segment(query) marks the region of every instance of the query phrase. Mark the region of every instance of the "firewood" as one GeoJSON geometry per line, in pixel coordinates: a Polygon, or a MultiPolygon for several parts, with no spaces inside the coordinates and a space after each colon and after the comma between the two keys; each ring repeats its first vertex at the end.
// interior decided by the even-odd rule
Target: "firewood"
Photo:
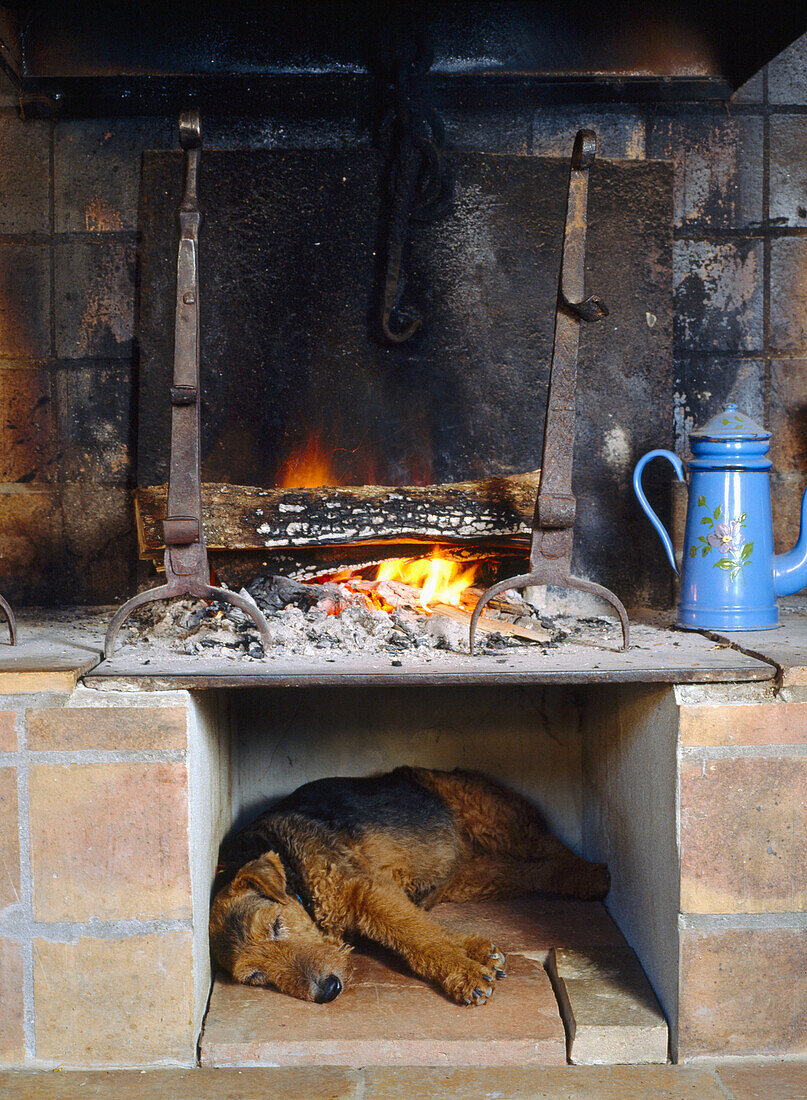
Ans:
{"type": "MultiPolygon", "coordinates": [[[[481,634],[498,632],[503,635],[520,637],[531,641],[544,642],[551,640],[552,634],[543,628],[539,627],[534,628],[515,623],[509,620],[494,617],[483,612],[478,619],[477,632],[481,634]]],[[[448,605],[436,604],[431,607],[434,613],[464,624],[470,624],[471,613],[464,608],[448,605]]]]}
{"type": "MultiPolygon", "coordinates": [[[[205,484],[202,488],[203,521],[209,550],[245,551],[398,542],[423,542],[484,543],[494,540],[503,546],[522,548],[529,538],[540,470],[517,475],[423,487],[362,486],[307,489],[271,489],[224,484],[205,484]]],[[[136,520],[141,556],[156,556],[162,549],[162,521],[166,509],[167,486],[140,488],[136,494],[136,520]]]]}
{"type": "MultiPolygon", "coordinates": [[[[377,582],[351,578],[346,584],[353,590],[368,593],[375,592],[389,604],[396,608],[405,608],[416,611],[423,611],[420,601],[421,589],[399,581],[390,580],[377,582]]],[[[483,612],[479,619],[477,628],[480,634],[497,632],[503,635],[515,636],[534,641],[549,641],[552,636],[550,632],[540,627],[530,627],[483,612]]],[[[463,624],[469,624],[477,598],[470,601],[470,606],[457,606],[438,603],[428,605],[430,612],[463,624]]]]}

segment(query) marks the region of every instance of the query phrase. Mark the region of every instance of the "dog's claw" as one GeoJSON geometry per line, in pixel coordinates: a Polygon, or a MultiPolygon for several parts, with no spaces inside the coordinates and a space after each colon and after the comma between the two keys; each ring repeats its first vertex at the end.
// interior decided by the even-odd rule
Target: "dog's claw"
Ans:
{"type": "Polygon", "coordinates": [[[502,978],[506,976],[506,956],[493,944],[489,959],[497,978],[502,978]]]}

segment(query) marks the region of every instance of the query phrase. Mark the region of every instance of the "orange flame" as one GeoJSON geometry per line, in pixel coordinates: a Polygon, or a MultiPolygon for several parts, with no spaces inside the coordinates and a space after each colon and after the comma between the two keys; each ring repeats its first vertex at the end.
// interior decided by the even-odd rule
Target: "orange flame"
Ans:
{"type": "Polygon", "coordinates": [[[441,557],[436,550],[427,558],[405,558],[391,559],[379,565],[376,581],[393,580],[421,589],[420,603],[425,612],[430,612],[430,604],[446,604],[456,606],[460,604],[463,592],[475,582],[480,566],[476,563],[466,568],[454,561],[441,557]]]}
{"type": "Polygon", "coordinates": [[[340,479],[333,466],[331,455],[326,449],[322,435],[318,432],[313,432],[307,440],[292,450],[278,472],[276,482],[278,488],[314,488],[340,485],[340,479]]]}

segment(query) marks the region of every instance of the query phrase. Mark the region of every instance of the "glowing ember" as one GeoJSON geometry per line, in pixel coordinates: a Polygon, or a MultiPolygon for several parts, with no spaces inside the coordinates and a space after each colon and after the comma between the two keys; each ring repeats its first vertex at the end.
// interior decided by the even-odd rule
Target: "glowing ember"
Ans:
{"type": "Polygon", "coordinates": [[[478,562],[466,568],[457,562],[442,558],[436,550],[429,557],[390,559],[379,566],[376,582],[398,581],[421,590],[419,600],[424,611],[429,612],[431,604],[439,604],[459,606],[463,592],[475,582],[480,568],[478,562]]]}
{"type": "Polygon", "coordinates": [[[322,436],[315,432],[302,444],[295,448],[284,462],[277,475],[277,488],[313,488],[338,485],[340,480],[333,467],[331,453],[326,448],[322,436]]]}

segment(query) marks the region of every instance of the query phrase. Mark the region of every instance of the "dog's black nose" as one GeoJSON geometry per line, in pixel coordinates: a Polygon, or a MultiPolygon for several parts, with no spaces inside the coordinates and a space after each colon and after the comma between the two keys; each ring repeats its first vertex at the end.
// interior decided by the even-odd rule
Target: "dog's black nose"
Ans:
{"type": "Polygon", "coordinates": [[[342,990],[342,984],[339,978],[332,973],[317,983],[317,994],[315,998],[316,1003],[327,1003],[333,1001],[342,990]]]}

